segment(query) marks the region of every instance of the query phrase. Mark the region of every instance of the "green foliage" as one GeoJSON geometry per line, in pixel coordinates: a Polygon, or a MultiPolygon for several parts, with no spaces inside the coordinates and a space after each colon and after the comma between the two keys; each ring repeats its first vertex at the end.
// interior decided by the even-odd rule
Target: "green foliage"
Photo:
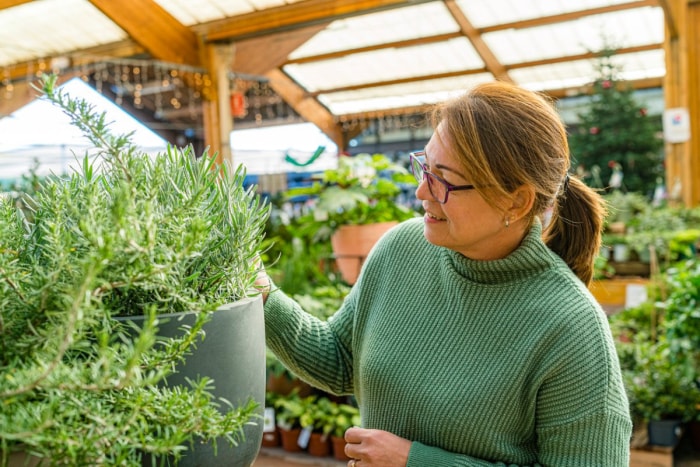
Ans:
{"type": "Polygon", "coordinates": [[[64,95],[55,86],[56,77],[46,77],[42,83],[45,96],[69,115],[95,146],[95,152],[83,156],[81,170],[65,177],[48,177],[32,199],[32,219],[13,203],[0,200],[0,375],[0,451],[5,456],[20,444],[33,453],[61,465],[140,465],[143,454],[179,456],[190,442],[221,437],[234,444],[255,408],[253,402],[221,413],[218,408],[226,402],[211,399],[211,380],[192,381],[189,388],[165,388],[158,384],[203,336],[200,328],[219,305],[248,296],[257,273],[254,260],[262,242],[268,209],[251,190],[243,187],[244,172],[215,164],[215,157],[205,154],[197,158],[190,148],[173,148],[152,158],[140,152],[126,135],[112,136],[103,115],[96,114],[87,102],[64,95]],[[179,339],[156,339],[159,312],[199,311],[197,322],[179,339]],[[124,314],[147,315],[145,327],[135,338],[111,317],[124,314]]]}
{"type": "Polygon", "coordinates": [[[313,394],[308,396],[303,397],[299,396],[297,391],[294,391],[285,397],[280,397],[274,401],[274,405],[276,412],[276,419],[277,425],[281,428],[288,430],[299,428],[312,425],[312,422],[309,417],[313,406],[315,403],[317,396],[313,394]],[[302,421],[307,424],[302,424],[302,421]]]}
{"type": "MultiPolygon", "coordinates": [[[[626,242],[636,253],[640,260],[644,259],[647,263],[652,250],[655,257],[660,261],[660,265],[665,270],[678,261],[693,257],[697,252],[696,246],[700,238],[700,208],[688,208],[681,206],[669,206],[665,205],[653,206],[638,194],[614,192],[605,196],[606,201],[610,207],[611,214],[606,222],[609,227],[614,222],[624,222],[626,226],[626,232],[624,236],[626,242]]],[[[607,230],[603,237],[604,245],[611,245],[613,236],[607,230]]]]}
{"type": "Polygon", "coordinates": [[[614,50],[606,49],[600,53],[590,106],[580,116],[580,123],[576,130],[570,135],[569,142],[574,163],[585,176],[584,180],[590,185],[597,188],[606,188],[614,168],[617,163],[624,174],[623,184],[626,190],[648,194],[653,192],[658,177],[663,175],[662,154],[663,141],[659,136],[661,122],[659,118],[649,116],[646,109],[635,101],[633,91],[619,76],[620,70],[614,63],[614,50]]]}
{"type": "Polygon", "coordinates": [[[327,319],[340,308],[344,299],[350,291],[350,286],[343,283],[333,284],[335,285],[318,286],[304,294],[294,294],[293,297],[302,307],[307,312],[323,320],[327,319]]]}
{"type": "Polygon", "coordinates": [[[353,224],[365,224],[392,221],[403,221],[416,215],[411,209],[397,201],[402,185],[415,186],[415,178],[403,167],[394,163],[384,154],[359,154],[352,157],[341,157],[337,169],[325,170],[321,180],[308,187],[291,188],[286,194],[289,200],[299,196],[314,196],[316,201],[310,213],[300,221],[314,231],[316,240],[327,240],[334,231],[342,225],[353,224]]]}
{"type": "Polygon", "coordinates": [[[278,426],[284,429],[303,428],[309,428],[326,436],[335,436],[342,437],[347,429],[353,426],[360,426],[361,422],[359,409],[354,405],[332,401],[327,397],[314,394],[305,397],[301,397],[294,391],[287,396],[270,396],[276,410],[276,419],[278,426]]]}
{"type": "Polygon", "coordinates": [[[658,280],[657,286],[649,289],[650,297],[647,302],[614,315],[610,318],[611,328],[617,339],[618,352],[633,415],[644,420],[674,417],[686,420],[700,420],[700,318],[700,262],[696,259],[669,268],[658,280]]]}
{"type": "Polygon", "coordinates": [[[664,312],[666,333],[671,350],[677,354],[688,354],[700,373],[700,261],[688,261],[670,269],[666,274],[668,291],[668,297],[660,304],[664,312]]]}
{"type": "Polygon", "coordinates": [[[700,392],[695,382],[694,373],[685,360],[674,355],[669,346],[667,340],[656,342],[640,341],[630,349],[634,354],[634,366],[623,373],[628,393],[632,413],[635,418],[645,420],[681,419],[687,421],[696,417],[696,405],[699,400],[700,392]]]}
{"type": "Polygon", "coordinates": [[[334,421],[332,435],[338,437],[343,437],[346,430],[354,426],[361,426],[361,419],[359,410],[356,406],[348,404],[344,404],[340,403],[334,407],[331,415],[334,421]]]}

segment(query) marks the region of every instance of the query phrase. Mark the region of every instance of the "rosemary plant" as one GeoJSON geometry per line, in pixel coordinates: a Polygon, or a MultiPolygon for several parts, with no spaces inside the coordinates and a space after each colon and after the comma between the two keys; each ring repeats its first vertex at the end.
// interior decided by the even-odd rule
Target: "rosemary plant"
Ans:
{"type": "Polygon", "coordinates": [[[33,199],[31,219],[9,202],[0,200],[0,464],[5,465],[10,452],[20,447],[54,465],[140,465],[144,455],[180,456],[189,442],[225,437],[230,443],[238,443],[243,425],[250,422],[255,403],[220,412],[210,393],[213,382],[205,378],[191,383],[191,388],[167,388],[158,384],[202,337],[201,327],[219,305],[249,296],[256,273],[255,260],[263,238],[268,209],[251,188],[244,188],[244,170],[216,164],[215,157],[206,153],[197,158],[190,147],[174,148],[150,157],[131,144],[130,135],[112,135],[104,114],[97,114],[88,102],[61,93],[54,76],[44,76],[40,86],[46,98],[61,108],[92,142],[95,150],[82,156],[82,169],[64,177],[50,176],[33,199]],[[180,339],[155,340],[160,312],[199,311],[197,322],[180,339]],[[147,315],[146,325],[135,338],[111,317],[130,314],[147,315]]]}

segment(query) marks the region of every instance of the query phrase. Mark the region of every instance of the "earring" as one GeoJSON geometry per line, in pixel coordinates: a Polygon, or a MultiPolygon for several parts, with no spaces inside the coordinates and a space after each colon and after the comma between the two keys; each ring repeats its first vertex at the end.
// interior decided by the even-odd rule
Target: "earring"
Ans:
{"type": "Polygon", "coordinates": [[[505,227],[508,228],[510,224],[510,219],[511,218],[507,217],[505,219],[505,227]]]}

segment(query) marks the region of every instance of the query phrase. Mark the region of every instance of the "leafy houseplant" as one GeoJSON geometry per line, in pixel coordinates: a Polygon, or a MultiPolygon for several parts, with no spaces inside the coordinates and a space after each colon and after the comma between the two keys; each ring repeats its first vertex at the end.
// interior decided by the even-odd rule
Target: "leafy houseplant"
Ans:
{"type": "Polygon", "coordinates": [[[310,415],[317,396],[312,394],[304,397],[299,396],[298,392],[293,390],[290,394],[280,397],[275,401],[276,417],[277,424],[280,434],[282,447],[287,451],[294,452],[301,451],[302,449],[298,442],[302,427],[302,420],[309,420],[310,415]]]}
{"type": "Polygon", "coordinates": [[[311,196],[316,198],[312,214],[315,221],[319,238],[328,238],[330,234],[344,225],[357,225],[377,223],[389,221],[402,221],[415,215],[409,208],[396,200],[404,186],[415,186],[415,178],[403,167],[394,163],[386,156],[382,154],[371,155],[365,153],[350,157],[339,157],[337,169],[326,170],[318,181],[310,187],[299,187],[288,190],[286,194],[288,199],[303,195],[311,196]]]}
{"type": "MultiPolygon", "coordinates": [[[[218,318],[220,306],[232,302],[253,302],[261,312],[260,298],[249,297],[257,271],[253,260],[260,247],[268,209],[253,192],[243,186],[244,171],[216,165],[215,158],[206,153],[197,159],[190,148],[171,148],[151,158],[137,150],[126,136],[113,136],[108,130],[104,114],[98,116],[87,102],[71,98],[55,88],[56,76],[44,77],[41,86],[47,98],[64,110],[94,145],[96,154],[85,154],[81,169],[64,178],[50,176],[34,196],[31,222],[16,206],[0,201],[0,374],[0,464],[5,464],[10,453],[22,449],[48,463],[66,465],[140,465],[145,458],[187,459],[195,444],[208,440],[219,451],[242,440],[244,429],[254,423],[258,409],[256,400],[236,401],[215,394],[221,384],[204,374],[192,377],[188,384],[172,384],[177,368],[212,338],[206,324],[218,318]],[[193,312],[185,327],[172,316],[167,324],[166,313],[193,312]],[[176,337],[162,337],[158,329],[169,324],[179,329],[176,337]],[[127,314],[144,320],[137,327],[115,318],[127,314]]],[[[264,340],[259,363],[264,398],[264,340]]],[[[247,359],[241,355],[222,355],[226,360],[247,359]]]]}
{"type": "Polygon", "coordinates": [[[336,459],[345,461],[349,460],[344,451],[346,442],[344,438],[345,431],[351,427],[361,425],[361,420],[359,410],[356,406],[348,404],[341,403],[335,405],[331,416],[334,421],[333,428],[331,432],[331,438],[333,454],[336,459]]]}
{"type": "Polygon", "coordinates": [[[326,170],[319,181],[308,187],[299,187],[288,190],[286,195],[289,200],[301,196],[310,196],[315,200],[310,212],[301,220],[314,234],[314,238],[318,241],[331,240],[336,261],[344,280],[350,284],[354,283],[361,264],[371,247],[382,233],[397,223],[415,216],[415,212],[409,206],[399,201],[403,188],[415,186],[415,180],[405,167],[392,162],[388,157],[382,154],[365,154],[339,158],[337,169],[326,170]],[[365,233],[368,229],[349,226],[372,226],[370,233],[365,233]]]}

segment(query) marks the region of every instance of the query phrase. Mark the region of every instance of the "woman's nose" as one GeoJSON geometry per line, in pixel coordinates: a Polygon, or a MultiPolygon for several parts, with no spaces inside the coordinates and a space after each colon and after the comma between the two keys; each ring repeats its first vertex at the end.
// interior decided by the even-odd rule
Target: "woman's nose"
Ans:
{"type": "Polygon", "coordinates": [[[422,200],[427,200],[433,198],[429,190],[428,184],[425,175],[422,179],[418,185],[415,191],[415,195],[417,199],[422,200]]]}

